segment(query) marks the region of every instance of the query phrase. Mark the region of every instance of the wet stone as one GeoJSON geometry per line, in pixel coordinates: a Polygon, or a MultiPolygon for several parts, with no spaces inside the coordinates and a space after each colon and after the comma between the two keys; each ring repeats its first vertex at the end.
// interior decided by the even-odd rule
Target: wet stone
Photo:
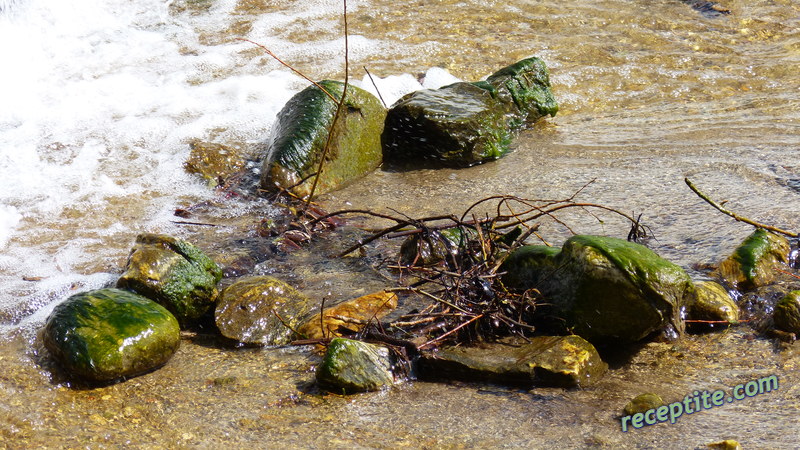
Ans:
{"type": "Polygon", "coordinates": [[[695,297],[688,307],[687,319],[704,321],[719,322],[734,324],[738,322],[739,316],[739,307],[729,294],[725,288],[718,283],[710,281],[703,281],[695,284],[695,297]]]}
{"type": "Polygon", "coordinates": [[[215,313],[215,321],[222,335],[243,343],[263,345],[286,345],[293,339],[293,331],[308,318],[315,304],[288,284],[275,278],[266,276],[257,276],[240,279],[222,291],[215,313]]]}
{"type": "Polygon", "coordinates": [[[740,291],[746,291],[770,284],[776,279],[776,270],[786,265],[789,259],[790,246],[787,239],[763,229],[758,229],[746,238],[733,254],[721,263],[715,274],[740,291]]]}
{"type": "Polygon", "coordinates": [[[319,312],[304,322],[297,330],[301,337],[307,339],[316,339],[339,336],[345,333],[351,335],[360,331],[370,322],[374,323],[382,318],[395,309],[398,304],[398,298],[396,294],[391,292],[381,291],[346,301],[331,307],[325,308],[321,318],[319,312]]]}
{"type": "Polygon", "coordinates": [[[623,412],[627,415],[633,415],[639,413],[644,413],[649,410],[659,408],[665,404],[663,400],[659,395],[651,393],[645,393],[633,398],[625,407],[623,412]]]}
{"type": "Polygon", "coordinates": [[[353,340],[341,338],[335,338],[329,344],[325,355],[316,372],[316,379],[320,386],[332,392],[348,394],[352,393],[373,391],[390,386],[395,382],[392,367],[394,362],[389,350],[385,347],[353,340]]]}
{"type": "Polygon", "coordinates": [[[190,326],[212,308],[218,295],[217,284],[222,276],[222,271],[206,254],[191,244],[169,236],[147,233],[139,234],[129,256],[124,272],[118,280],[116,287],[133,291],[157,302],[167,308],[178,320],[182,327],[190,326]]]}
{"type": "Polygon", "coordinates": [[[779,301],[775,308],[773,316],[776,327],[784,331],[800,335],[800,291],[792,291],[779,301]]]}
{"type": "Polygon", "coordinates": [[[120,289],[101,289],[73,295],[55,308],[46,321],[43,336],[44,344],[50,353],[69,373],[85,379],[97,381],[108,381],[140,374],[161,366],[167,362],[180,346],[180,328],[174,316],[162,306],[142,296],[120,289]]]}

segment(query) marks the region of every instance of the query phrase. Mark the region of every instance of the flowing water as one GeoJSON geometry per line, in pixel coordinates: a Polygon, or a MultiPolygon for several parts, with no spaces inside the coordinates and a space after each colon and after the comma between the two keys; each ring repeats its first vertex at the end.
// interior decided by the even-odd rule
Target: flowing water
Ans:
{"type": "MultiPolygon", "coordinates": [[[[307,83],[240,36],[259,42],[314,79],[344,78],[341,6],[337,1],[155,0],[8,0],[0,2],[0,265],[0,446],[177,447],[245,446],[410,447],[512,446],[539,447],[691,447],[726,438],[738,439],[747,448],[792,448],[799,434],[798,351],[754,336],[746,326],[723,334],[689,336],[676,345],[650,344],[611,371],[597,386],[584,390],[536,389],[529,391],[477,385],[410,383],[385,392],[344,398],[308,393],[315,358],[305,350],[228,349],[200,337],[187,337],[175,359],[158,371],[116,385],[92,389],[70,387],[42,354],[35,333],[54,306],[72,293],[113,283],[137,233],[148,230],[201,239],[217,254],[237,238],[255,239],[254,225],[275,212],[265,200],[222,198],[181,168],[194,138],[237,146],[256,155],[283,103],[307,83]],[[639,393],[653,390],[672,402],[695,390],[728,388],[773,373],[781,378],[780,390],[666,423],[622,434],[618,419],[622,405],[639,393]],[[209,219],[227,225],[198,233],[174,222],[173,210],[195,204],[215,204],[209,219]]],[[[456,79],[477,80],[510,63],[535,54],[546,61],[561,112],[519,135],[513,153],[497,162],[460,170],[379,170],[359,182],[319,199],[328,209],[367,208],[419,217],[447,212],[458,213],[485,195],[510,194],[528,198],[567,198],[593,180],[576,198],[640,214],[651,230],[653,249],[686,268],[723,259],[752,229],[717,213],[685,187],[684,176],[736,213],[792,230],[800,218],[800,167],[794,155],[800,143],[800,3],[789,1],[720,1],[729,14],[700,11],[681,1],[457,1],[349,1],[351,79],[374,91],[361,67],[370,69],[386,102],[419,87],[436,87],[456,79]]],[[[302,268],[285,275],[310,292],[345,298],[377,284],[345,263],[329,263],[317,255],[336,253],[329,249],[257,266],[264,273],[281,272],[288,264],[302,268]]],[[[562,216],[575,232],[626,236],[628,225],[613,217],[574,212],[562,216]]],[[[568,233],[562,225],[543,223],[542,234],[556,243],[568,233]]]]}

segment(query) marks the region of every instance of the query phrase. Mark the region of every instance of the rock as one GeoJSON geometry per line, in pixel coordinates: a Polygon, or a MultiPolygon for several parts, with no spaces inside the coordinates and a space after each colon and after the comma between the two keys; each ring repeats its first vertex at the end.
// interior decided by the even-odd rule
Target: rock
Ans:
{"type": "MultiPolygon", "coordinates": [[[[336,103],[316,86],[310,86],[291,98],[279,113],[267,146],[267,155],[263,163],[261,184],[264,189],[286,188],[299,197],[304,198],[310,194],[314,179],[312,175],[317,172],[336,109],[336,103]]],[[[373,95],[350,84],[347,90],[347,98],[330,141],[330,145],[315,192],[319,194],[335,190],[372,171],[382,163],[381,137],[386,115],[385,109],[373,95]]],[[[335,98],[341,98],[344,83],[326,80],[318,83],[335,98]]]]}
{"type": "Polygon", "coordinates": [[[452,261],[457,258],[462,248],[466,247],[466,239],[463,231],[459,228],[452,228],[439,231],[432,230],[428,233],[418,233],[411,236],[405,240],[401,246],[400,253],[400,263],[405,266],[410,266],[427,267],[436,265],[443,261],[452,261]]]}
{"type": "Polygon", "coordinates": [[[418,364],[419,375],[420,379],[438,380],[443,379],[457,379],[467,381],[481,380],[505,384],[522,385],[540,385],[566,387],[586,387],[599,380],[607,369],[607,365],[601,359],[594,346],[580,337],[573,336],[542,336],[531,338],[529,343],[521,345],[511,345],[504,343],[485,344],[478,347],[460,347],[442,348],[437,353],[424,353],[418,364]]]}
{"type": "Polygon", "coordinates": [[[117,287],[130,290],[153,300],[165,307],[177,318],[183,328],[194,323],[214,305],[218,292],[216,285],[220,281],[222,274],[221,269],[211,259],[195,246],[169,236],[147,233],[139,234],[127,262],[125,271],[117,282],[117,287]]]}
{"type": "Polygon", "coordinates": [[[678,334],[684,331],[684,325],[680,311],[693,295],[694,287],[688,275],[678,266],[662,258],[642,245],[615,238],[595,236],[574,236],[565,242],[560,251],[545,247],[524,248],[510,255],[503,268],[507,273],[504,280],[518,289],[537,288],[544,298],[541,309],[556,317],[545,325],[562,324],[566,329],[593,342],[631,343],[640,340],[652,333],[671,326],[678,334]]]}
{"type": "Polygon", "coordinates": [[[550,89],[548,72],[543,62],[537,58],[529,58],[500,70],[484,81],[474,83],[458,82],[435,90],[425,89],[410,93],[396,102],[388,112],[384,134],[384,156],[387,161],[409,165],[424,160],[447,166],[464,167],[498,159],[509,151],[513,133],[525,123],[530,123],[546,115],[555,115],[558,107],[550,89]]]}
{"type": "Polygon", "coordinates": [[[705,445],[709,448],[721,450],[740,450],[743,448],[738,441],[731,439],[726,440],[712,443],[705,445]]]}
{"type": "Polygon", "coordinates": [[[306,297],[284,282],[272,277],[264,276],[254,276],[240,279],[222,291],[215,313],[215,321],[222,335],[243,343],[263,345],[286,345],[292,340],[294,329],[306,320],[315,305],[306,297]]]}
{"type": "Polygon", "coordinates": [[[633,399],[625,406],[624,410],[625,414],[631,416],[638,413],[642,413],[643,414],[649,410],[658,408],[664,405],[664,401],[659,395],[651,393],[646,393],[638,396],[633,399]]]}
{"type": "Polygon", "coordinates": [[[695,297],[688,306],[687,311],[687,319],[693,320],[725,322],[732,324],[738,323],[739,317],[739,307],[724,287],[717,283],[712,281],[703,281],[695,284],[695,297]]]}
{"type": "Polygon", "coordinates": [[[356,298],[325,309],[321,321],[319,312],[313,316],[297,329],[301,337],[308,339],[318,339],[343,335],[339,329],[348,330],[350,335],[360,331],[370,322],[378,321],[398,306],[398,298],[396,294],[391,292],[381,291],[356,298]]]}
{"type": "Polygon", "coordinates": [[[781,330],[800,335],[800,291],[792,291],[778,302],[775,308],[773,316],[775,324],[781,330]]]}
{"type": "Polygon", "coordinates": [[[116,289],[101,289],[73,295],[55,308],[46,321],[43,336],[44,344],[54,358],[72,374],[94,381],[108,381],[140,374],[161,366],[166,363],[180,346],[180,327],[174,316],[162,306],[147,298],[127,291],[116,289]]]}
{"type": "Polygon", "coordinates": [[[316,379],[320,386],[332,392],[348,394],[359,392],[375,391],[394,384],[394,377],[392,371],[393,360],[388,349],[381,346],[343,338],[335,338],[330,342],[326,353],[316,372],[316,379]]]}
{"type": "Polygon", "coordinates": [[[790,248],[788,240],[781,236],[768,232],[763,229],[758,229],[747,237],[731,256],[721,263],[715,274],[730,283],[735,288],[741,291],[751,290],[771,283],[776,277],[776,269],[781,267],[788,263],[790,248]]]}
{"type": "Polygon", "coordinates": [[[202,176],[208,183],[210,187],[215,187],[218,185],[223,185],[229,178],[245,169],[246,165],[246,161],[241,151],[234,148],[220,144],[203,142],[198,140],[195,140],[190,143],[190,155],[184,165],[187,172],[196,174],[202,176]]]}

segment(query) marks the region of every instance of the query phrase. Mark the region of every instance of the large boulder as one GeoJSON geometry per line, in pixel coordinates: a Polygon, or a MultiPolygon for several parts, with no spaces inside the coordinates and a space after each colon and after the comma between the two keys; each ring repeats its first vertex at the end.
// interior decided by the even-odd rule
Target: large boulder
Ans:
{"type": "MultiPolygon", "coordinates": [[[[311,194],[311,190],[324,150],[338,104],[316,86],[310,86],[292,97],[279,113],[267,145],[267,154],[262,167],[261,184],[264,189],[287,189],[299,197],[304,198],[311,194]]],[[[387,111],[373,95],[350,84],[342,111],[333,129],[329,147],[316,188],[315,195],[335,190],[372,171],[382,163],[381,135],[387,111]]],[[[342,96],[344,84],[336,81],[324,80],[318,84],[338,100],[342,96]]]]}
{"type": "Polygon", "coordinates": [[[560,251],[546,247],[522,248],[511,254],[500,270],[507,272],[503,279],[508,287],[520,290],[535,288],[543,295],[542,308],[551,314],[549,325],[581,336],[592,342],[606,342],[625,343],[638,341],[656,331],[671,327],[678,333],[682,333],[685,327],[680,311],[694,295],[694,285],[683,269],[659,256],[642,245],[615,238],[596,236],[574,236],[565,242],[560,251]]]}
{"type": "Polygon", "coordinates": [[[216,324],[223,336],[248,344],[267,345],[284,345],[289,343],[293,337],[293,331],[308,318],[314,306],[311,300],[283,281],[267,276],[254,276],[240,279],[222,291],[215,313],[216,324]]]}
{"type": "Polygon", "coordinates": [[[751,290],[772,283],[776,277],[776,269],[783,267],[787,264],[790,250],[790,245],[786,238],[759,228],[744,240],[740,246],[736,248],[732,255],[722,262],[717,270],[716,275],[724,280],[738,290],[743,291],[751,290]]]}
{"type": "Polygon", "coordinates": [[[485,81],[473,83],[459,82],[434,90],[420,90],[406,95],[396,102],[388,112],[383,137],[385,158],[389,161],[406,165],[413,164],[425,160],[441,165],[463,167],[498,159],[509,151],[514,132],[526,123],[530,123],[546,115],[555,115],[558,107],[550,89],[549,76],[543,61],[534,57],[519,62],[500,70],[485,81]]]}
{"type": "Polygon", "coordinates": [[[530,338],[528,343],[521,345],[508,345],[503,343],[485,344],[481,346],[444,348],[432,353],[424,353],[418,364],[419,377],[423,379],[439,380],[444,379],[457,379],[467,381],[487,381],[505,384],[524,385],[540,385],[566,387],[586,387],[599,380],[607,369],[607,364],[603,362],[593,345],[580,337],[574,336],[541,336],[530,338]]]}
{"type": "Polygon", "coordinates": [[[139,235],[127,261],[125,271],[117,282],[116,287],[133,291],[157,302],[167,308],[178,320],[183,328],[194,323],[214,305],[218,294],[217,285],[222,276],[221,269],[201,250],[189,243],[166,235],[144,233],[139,235]]]}
{"type": "Polygon", "coordinates": [[[389,350],[385,347],[354,340],[339,338],[335,338],[329,344],[325,355],[316,372],[316,379],[320,386],[332,392],[347,394],[361,392],[373,391],[390,386],[394,383],[394,376],[392,370],[394,360],[389,350]]]}
{"type": "Polygon", "coordinates": [[[96,381],[108,381],[140,374],[161,366],[166,363],[180,346],[180,327],[174,316],[162,306],[147,298],[127,291],[116,289],[101,289],[73,295],[55,308],[46,321],[43,336],[44,344],[54,358],[73,375],[96,381]]]}

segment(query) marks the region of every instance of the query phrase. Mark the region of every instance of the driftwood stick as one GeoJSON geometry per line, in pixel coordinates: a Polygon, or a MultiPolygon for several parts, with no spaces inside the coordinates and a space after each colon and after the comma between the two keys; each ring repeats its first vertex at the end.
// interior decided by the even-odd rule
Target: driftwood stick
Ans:
{"type": "Polygon", "coordinates": [[[768,225],[760,223],[746,217],[737,214],[723,207],[711,199],[705,194],[700,191],[688,178],[685,178],[685,182],[693,192],[716,209],[721,212],[731,217],[737,221],[743,222],[756,227],[795,238],[798,237],[798,233],[796,233],[768,225]]]}

